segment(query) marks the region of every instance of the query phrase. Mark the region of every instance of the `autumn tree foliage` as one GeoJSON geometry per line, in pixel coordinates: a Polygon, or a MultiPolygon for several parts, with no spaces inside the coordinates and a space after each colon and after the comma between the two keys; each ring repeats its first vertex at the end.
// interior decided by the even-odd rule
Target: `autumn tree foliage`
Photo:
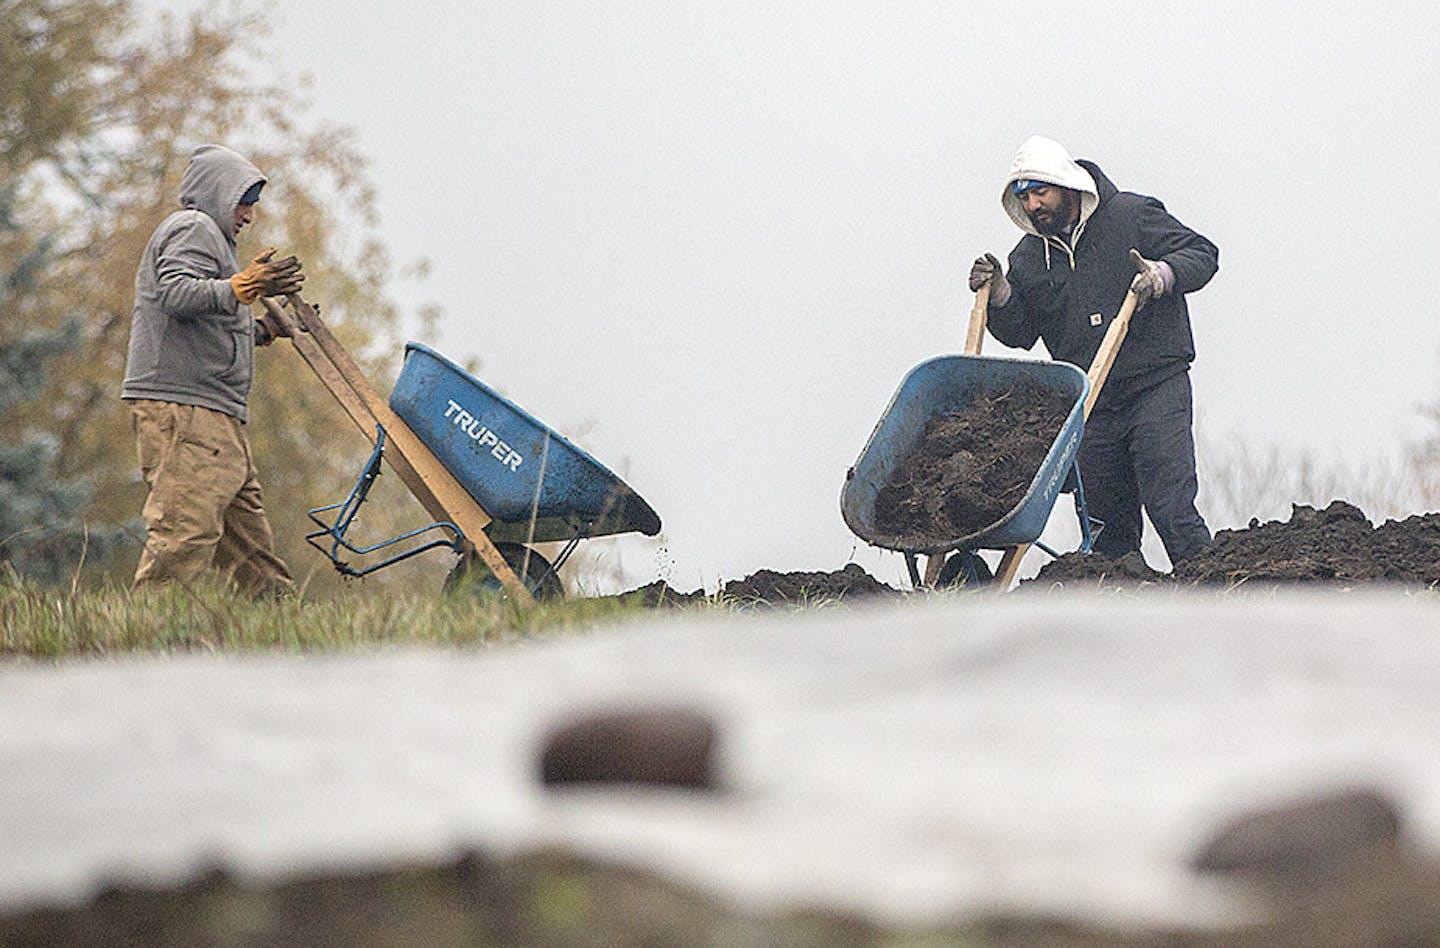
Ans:
{"type": "MultiPolygon", "coordinates": [[[[75,515],[84,523],[122,523],[138,514],[146,493],[137,473],[128,409],[119,397],[129,333],[135,270],[151,231],[178,203],[179,179],[194,146],[207,142],[223,143],[252,159],[271,181],[239,248],[242,259],[270,244],[301,257],[307,270],[306,298],[321,303],[327,320],[382,387],[393,376],[401,314],[383,291],[395,268],[376,236],[372,189],[350,132],[310,118],[300,82],[257,78],[285,74],[262,56],[266,26],[260,14],[218,3],[202,15],[142,23],[130,0],[0,0],[0,211],[11,226],[0,230],[0,279],[10,279],[0,322],[0,352],[68,329],[64,347],[47,349],[46,371],[33,376],[24,395],[4,407],[0,444],[47,443],[50,464],[88,495],[75,515]]],[[[303,544],[306,508],[341,498],[368,446],[287,343],[260,352],[250,431],[282,553],[301,575],[325,563],[303,544]]],[[[108,565],[109,576],[126,579],[139,550],[135,546],[108,565]]]]}

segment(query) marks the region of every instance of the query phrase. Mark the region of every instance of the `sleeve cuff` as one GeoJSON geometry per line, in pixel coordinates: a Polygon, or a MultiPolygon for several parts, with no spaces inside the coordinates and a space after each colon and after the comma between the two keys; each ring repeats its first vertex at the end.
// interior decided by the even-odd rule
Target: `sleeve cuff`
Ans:
{"type": "Polygon", "coordinates": [[[1157,268],[1160,274],[1164,289],[1164,294],[1167,295],[1173,291],[1175,285],[1176,279],[1173,269],[1169,263],[1165,261],[1158,261],[1157,268]]]}
{"type": "Polygon", "coordinates": [[[1007,280],[1001,279],[992,282],[991,291],[989,302],[994,305],[1000,307],[1004,307],[1009,302],[1012,292],[1012,288],[1007,280]]]}

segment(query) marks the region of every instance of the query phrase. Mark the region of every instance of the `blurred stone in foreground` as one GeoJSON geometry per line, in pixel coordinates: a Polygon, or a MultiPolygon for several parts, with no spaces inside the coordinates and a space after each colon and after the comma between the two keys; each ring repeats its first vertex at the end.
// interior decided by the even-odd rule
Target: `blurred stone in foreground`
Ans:
{"type": "Polygon", "coordinates": [[[1298,875],[1339,870],[1347,865],[1398,855],[1401,836],[1401,816],[1395,804],[1379,791],[1367,788],[1315,795],[1243,814],[1224,826],[1198,851],[1192,863],[1197,871],[1211,873],[1244,872],[1298,875]]]}
{"type": "Polygon", "coordinates": [[[706,715],[683,707],[597,711],[587,713],[555,728],[546,738],[541,757],[541,781],[547,785],[590,784],[646,784],[711,790],[715,784],[713,752],[717,739],[717,728],[706,715]]]}

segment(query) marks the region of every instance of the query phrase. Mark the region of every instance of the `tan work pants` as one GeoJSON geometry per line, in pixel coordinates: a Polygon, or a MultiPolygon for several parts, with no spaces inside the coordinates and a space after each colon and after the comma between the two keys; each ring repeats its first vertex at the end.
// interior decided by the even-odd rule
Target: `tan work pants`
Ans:
{"type": "Polygon", "coordinates": [[[191,583],[212,567],[254,596],[279,595],[295,589],[286,565],[274,552],[273,535],[263,507],[261,491],[242,422],[233,416],[202,407],[151,400],[132,400],[131,405],[141,473],[151,490],[142,511],[147,525],[147,540],[133,583],[134,589],[171,582],[191,583]]]}

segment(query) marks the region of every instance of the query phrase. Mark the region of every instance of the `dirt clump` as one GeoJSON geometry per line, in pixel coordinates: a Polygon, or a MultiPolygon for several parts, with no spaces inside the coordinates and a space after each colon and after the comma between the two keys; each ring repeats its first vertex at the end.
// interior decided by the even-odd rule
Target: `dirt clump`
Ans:
{"type": "Polygon", "coordinates": [[[703,588],[687,593],[676,590],[663,580],[658,580],[647,585],[618,594],[615,598],[628,600],[638,598],[642,606],[649,608],[679,608],[704,603],[708,599],[703,588]]]}
{"type": "Polygon", "coordinates": [[[741,604],[766,605],[794,605],[815,604],[838,600],[850,601],[870,597],[898,595],[900,591],[878,581],[857,564],[852,563],[835,572],[796,572],[784,573],[768,570],[761,570],[743,579],[725,583],[721,592],[723,598],[741,604]]]}
{"type": "Polygon", "coordinates": [[[1244,529],[1217,531],[1209,549],[1175,566],[1168,575],[1150,569],[1137,552],[1118,559],[1072,553],[1046,564],[1035,577],[1021,585],[1134,587],[1147,585],[1210,586],[1321,584],[1345,586],[1388,583],[1428,587],[1440,584],[1440,513],[1419,515],[1373,527],[1363,511],[1340,499],[1321,509],[1294,504],[1288,521],[1252,522],[1244,529]]]}
{"type": "Polygon", "coordinates": [[[1209,549],[1174,567],[1173,578],[1181,583],[1234,585],[1243,582],[1365,582],[1378,580],[1372,549],[1373,528],[1362,510],[1338,499],[1322,510],[1294,505],[1289,521],[1263,523],[1253,520],[1246,530],[1218,530],[1209,549]]]}
{"type": "Polygon", "coordinates": [[[724,583],[715,597],[708,596],[702,588],[685,594],[660,581],[620,594],[622,598],[639,596],[643,605],[652,608],[687,607],[718,600],[745,607],[761,607],[807,605],[900,595],[902,591],[880,582],[858,564],[850,563],[838,571],[828,572],[812,571],[781,572],[763,569],[744,578],[724,583]]]}
{"type": "Polygon", "coordinates": [[[927,420],[918,447],[903,458],[889,481],[876,493],[875,525],[890,536],[923,536],[943,540],[969,536],[997,522],[1018,505],[1047,455],[1074,404],[1074,397],[1043,387],[1033,379],[1022,378],[1006,390],[982,391],[961,410],[936,413],[927,420]]]}
{"type": "Polygon", "coordinates": [[[1372,539],[1373,553],[1381,579],[1386,581],[1429,586],[1440,584],[1440,512],[1409,516],[1402,520],[1388,520],[1376,529],[1372,539]]]}
{"type": "Polygon", "coordinates": [[[1071,552],[1047,563],[1034,578],[1021,581],[1020,585],[1071,586],[1079,584],[1101,587],[1123,586],[1128,587],[1148,585],[1168,580],[1167,575],[1151,568],[1139,552],[1132,552],[1116,559],[1096,554],[1071,552]]]}

